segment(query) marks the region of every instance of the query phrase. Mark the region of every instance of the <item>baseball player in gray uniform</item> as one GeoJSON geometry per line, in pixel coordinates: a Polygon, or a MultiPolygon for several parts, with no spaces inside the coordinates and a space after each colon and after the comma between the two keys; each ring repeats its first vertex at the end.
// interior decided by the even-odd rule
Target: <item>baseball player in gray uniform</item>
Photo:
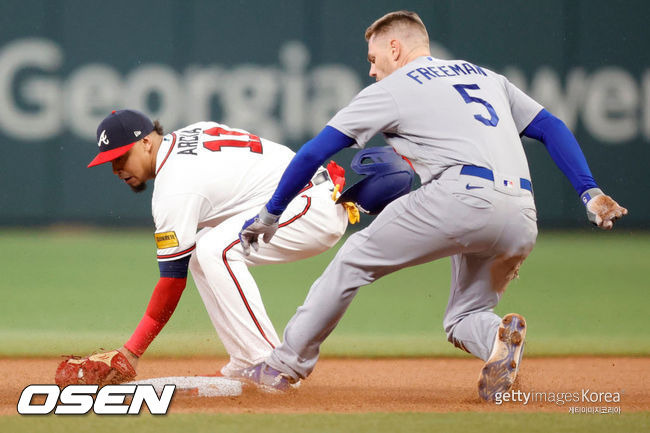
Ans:
{"type": "Polygon", "coordinates": [[[585,205],[589,220],[603,229],[611,229],[614,220],[628,212],[598,188],[576,140],[564,124],[501,75],[464,60],[442,60],[430,57],[428,33],[417,13],[398,10],[378,19],[366,30],[370,75],[378,81],[361,91],[348,105],[337,113],[319,135],[304,145],[288,166],[272,198],[255,217],[245,223],[240,234],[244,250],[262,234],[267,242],[277,228],[277,221],[286,206],[324,160],[344,147],[363,147],[369,139],[380,131],[397,153],[410,160],[423,186],[390,203],[367,228],[350,236],[319,279],[312,286],[305,301],[287,325],[283,341],[265,362],[246,368],[241,374],[262,388],[273,391],[289,389],[290,384],[308,376],[314,368],[322,343],[335,327],[360,287],[399,269],[451,256],[452,274],[450,294],[443,322],[450,343],[486,361],[478,380],[479,395],[487,401],[510,388],[519,370],[527,323],[520,314],[509,314],[502,318],[493,312],[508,284],[518,273],[519,267],[532,250],[537,237],[536,212],[529,171],[520,135],[542,140],[556,164],[570,180],[585,205]]]}

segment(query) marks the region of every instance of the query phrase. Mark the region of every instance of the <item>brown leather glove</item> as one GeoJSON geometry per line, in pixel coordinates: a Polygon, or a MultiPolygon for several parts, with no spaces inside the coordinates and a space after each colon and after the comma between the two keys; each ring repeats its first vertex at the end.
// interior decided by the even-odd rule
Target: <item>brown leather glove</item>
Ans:
{"type": "Polygon", "coordinates": [[[133,380],[136,376],[135,370],[124,355],[117,350],[114,350],[109,352],[94,354],[84,358],[72,356],[60,363],[56,371],[55,378],[55,382],[59,387],[63,387],[73,384],[95,384],[101,386],[109,384],[117,384],[133,380]]]}

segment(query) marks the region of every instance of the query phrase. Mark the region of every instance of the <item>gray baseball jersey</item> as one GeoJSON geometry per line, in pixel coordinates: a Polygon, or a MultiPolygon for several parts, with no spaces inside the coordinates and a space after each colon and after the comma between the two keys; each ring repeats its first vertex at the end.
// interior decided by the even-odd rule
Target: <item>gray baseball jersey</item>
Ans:
{"type": "Polygon", "coordinates": [[[506,287],[534,246],[537,234],[536,214],[527,162],[519,135],[543,107],[498,74],[462,60],[445,61],[429,57],[420,57],[360,92],[351,103],[335,115],[328,124],[352,138],[360,148],[374,135],[381,132],[397,152],[410,159],[422,181],[421,187],[389,204],[367,228],[350,236],[320,278],[313,284],[305,301],[286,326],[283,344],[275,349],[266,363],[296,379],[306,377],[314,368],[321,344],[337,324],[360,287],[399,269],[451,256],[452,274],[450,294],[443,325],[451,343],[487,361],[495,344],[500,319],[493,311],[506,287]]]}
{"type": "Polygon", "coordinates": [[[357,146],[362,147],[377,133],[382,132],[387,142],[400,154],[410,159],[422,182],[426,183],[450,166],[461,164],[480,166],[515,177],[530,179],[528,167],[519,134],[543,107],[512,84],[504,76],[462,60],[441,60],[430,57],[420,57],[376,83],[362,90],[349,105],[337,113],[328,124],[357,141],[357,146]]]}

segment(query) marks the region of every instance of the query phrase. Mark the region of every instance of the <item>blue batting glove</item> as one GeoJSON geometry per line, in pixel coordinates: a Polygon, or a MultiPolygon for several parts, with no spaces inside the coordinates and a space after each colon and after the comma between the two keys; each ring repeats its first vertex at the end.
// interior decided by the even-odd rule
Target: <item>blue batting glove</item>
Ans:
{"type": "Polygon", "coordinates": [[[242,229],[239,234],[239,238],[245,255],[249,256],[251,247],[257,252],[259,249],[259,243],[258,241],[259,235],[263,235],[263,240],[265,243],[269,243],[278,228],[278,221],[281,215],[275,215],[268,212],[266,206],[263,206],[258,215],[248,220],[243,224],[242,229]]]}

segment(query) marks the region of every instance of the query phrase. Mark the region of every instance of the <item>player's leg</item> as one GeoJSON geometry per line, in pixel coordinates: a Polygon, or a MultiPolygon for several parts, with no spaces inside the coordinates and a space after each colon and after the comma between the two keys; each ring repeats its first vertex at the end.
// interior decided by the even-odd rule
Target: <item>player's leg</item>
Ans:
{"type": "Polygon", "coordinates": [[[449,301],[443,322],[449,341],[458,347],[480,358],[486,362],[480,373],[478,389],[480,396],[486,400],[491,400],[495,394],[507,391],[513,384],[520,366],[525,334],[525,320],[517,314],[500,317],[493,311],[500,299],[507,285],[516,274],[519,266],[529,251],[527,248],[518,254],[511,256],[498,256],[486,257],[474,254],[458,254],[452,257],[452,281],[449,301]]]}
{"type": "Polygon", "coordinates": [[[258,287],[248,267],[264,264],[291,262],[316,255],[332,247],[341,238],[347,224],[347,218],[344,209],[332,201],[326,183],[313,187],[290,203],[280,223],[280,227],[270,244],[260,243],[259,251],[251,251],[250,256],[244,256],[237,235],[244,221],[254,215],[258,209],[231,218],[216,227],[202,230],[198,235],[196,252],[190,264],[193,276],[217,332],[231,357],[230,363],[221,370],[224,375],[232,375],[243,368],[264,358],[279,344],[279,340],[265,309],[258,287]]]}
{"type": "MultiPolygon", "coordinates": [[[[312,286],[304,303],[297,311],[285,329],[283,344],[276,349],[267,361],[270,366],[289,375],[294,379],[306,377],[313,369],[317,360],[321,344],[337,324],[360,287],[366,285],[383,276],[402,268],[427,262],[463,251],[473,245],[474,239],[461,239],[459,234],[450,232],[444,225],[456,207],[465,205],[456,203],[456,199],[446,191],[447,186],[439,182],[433,182],[393,202],[365,229],[350,236],[321,276],[312,286]]],[[[491,212],[489,205],[479,209],[472,207],[462,210],[476,214],[464,222],[469,231],[476,233],[489,223],[491,212]]],[[[491,240],[487,239],[483,244],[488,245],[491,240]]]]}
{"type": "Polygon", "coordinates": [[[517,276],[519,268],[534,246],[537,233],[532,198],[497,196],[492,200],[499,201],[494,219],[503,221],[503,228],[495,227],[500,231],[489,251],[480,252],[458,253],[451,258],[452,268],[450,295],[443,322],[449,341],[458,347],[484,360],[488,359],[491,353],[501,318],[493,312],[509,282],[517,276]]]}
{"type": "Polygon", "coordinates": [[[340,239],[344,233],[348,223],[347,214],[342,205],[337,205],[331,198],[331,182],[326,182],[312,187],[294,199],[283,214],[278,230],[270,243],[260,242],[260,247],[258,253],[249,255],[248,262],[250,266],[273,263],[288,263],[317,255],[333,247],[340,239]]]}
{"type": "Polygon", "coordinates": [[[478,385],[479,395],[486,400],[492,400],[496,394],[507,391],[513,384],[518,372],[522,358],[526,326],[525,319],[519,314],[508,314],[502,318],[496,315],[493,311],[511,280],[518,275],[519,268],[534,246],[537,231],[534,216],[534,210],[531,197],[503,197],[505,202],[498,205],[501,220],[507,222],[488,253],[463,253],[455,255],[452,259],[452,281],[449,301],[444,320],[444,325],[450,342],[482,359],[486,362],[480,373],[478,385]]]}
{"type": "MultiPolygon", "coordinates": [[[[246,365],[245,360],[250,356],[242,351],[242,345],[241,340],[238,336],[239,332],[235,329],[231,319],[231,315],[225,314],[221,307],[220,297],[219,292],[213,289],[198,260],[195,253],[190,260],[190,270],[194,281],[210,319],[232,362],[234,361],[237,365],[246,365]]],[[[232,374],[229,368],[221,373],[227,376],[232,374]]],[[[266,342],[262,343],[265,348],[266,342]]]]}
{"type": "Polygon", "coordinates": [[[213,324],[230,357],[230,363],[222,369],[222,373],[228,377],[237,371],[266,357],[280,342],[276,332],[267,314],[257,285],[249,271],[246,259],[242,254],[237,235],[238,231],[248,215],[242,215],[228,220],[216,227],[202,230],[197,240],[196,250],[190,262],[190,268],[194,280],[213,324]]]}
{"type": "Polygon", "coordinates": [[[490,262],[484,258],[473,255],[460,253],[451,257],[451,291],[447,308],[443,321],[448,340],[457,347],[485,360],[489,355],[497,328],[501,319],[493,311],[499,300],[500,294],[495,291],[487,290],[483,287],[486,280],[480,278],[484,276],[489,279],[490,262]],[[464,281],[464,277],[471,277],[471,281],[464,281]]]}
{"type": "Polygon", "coordinates": [[[491,353],[494,340],[501,318],[493,312],[502,294],[489,287],[493,259],[470,254],[458,254],[451,258],[452,268],[451,291],[447,308],[443,321],[443,325],[447,334],[448,340],[458,347],[486,361],[491,353]]]}

